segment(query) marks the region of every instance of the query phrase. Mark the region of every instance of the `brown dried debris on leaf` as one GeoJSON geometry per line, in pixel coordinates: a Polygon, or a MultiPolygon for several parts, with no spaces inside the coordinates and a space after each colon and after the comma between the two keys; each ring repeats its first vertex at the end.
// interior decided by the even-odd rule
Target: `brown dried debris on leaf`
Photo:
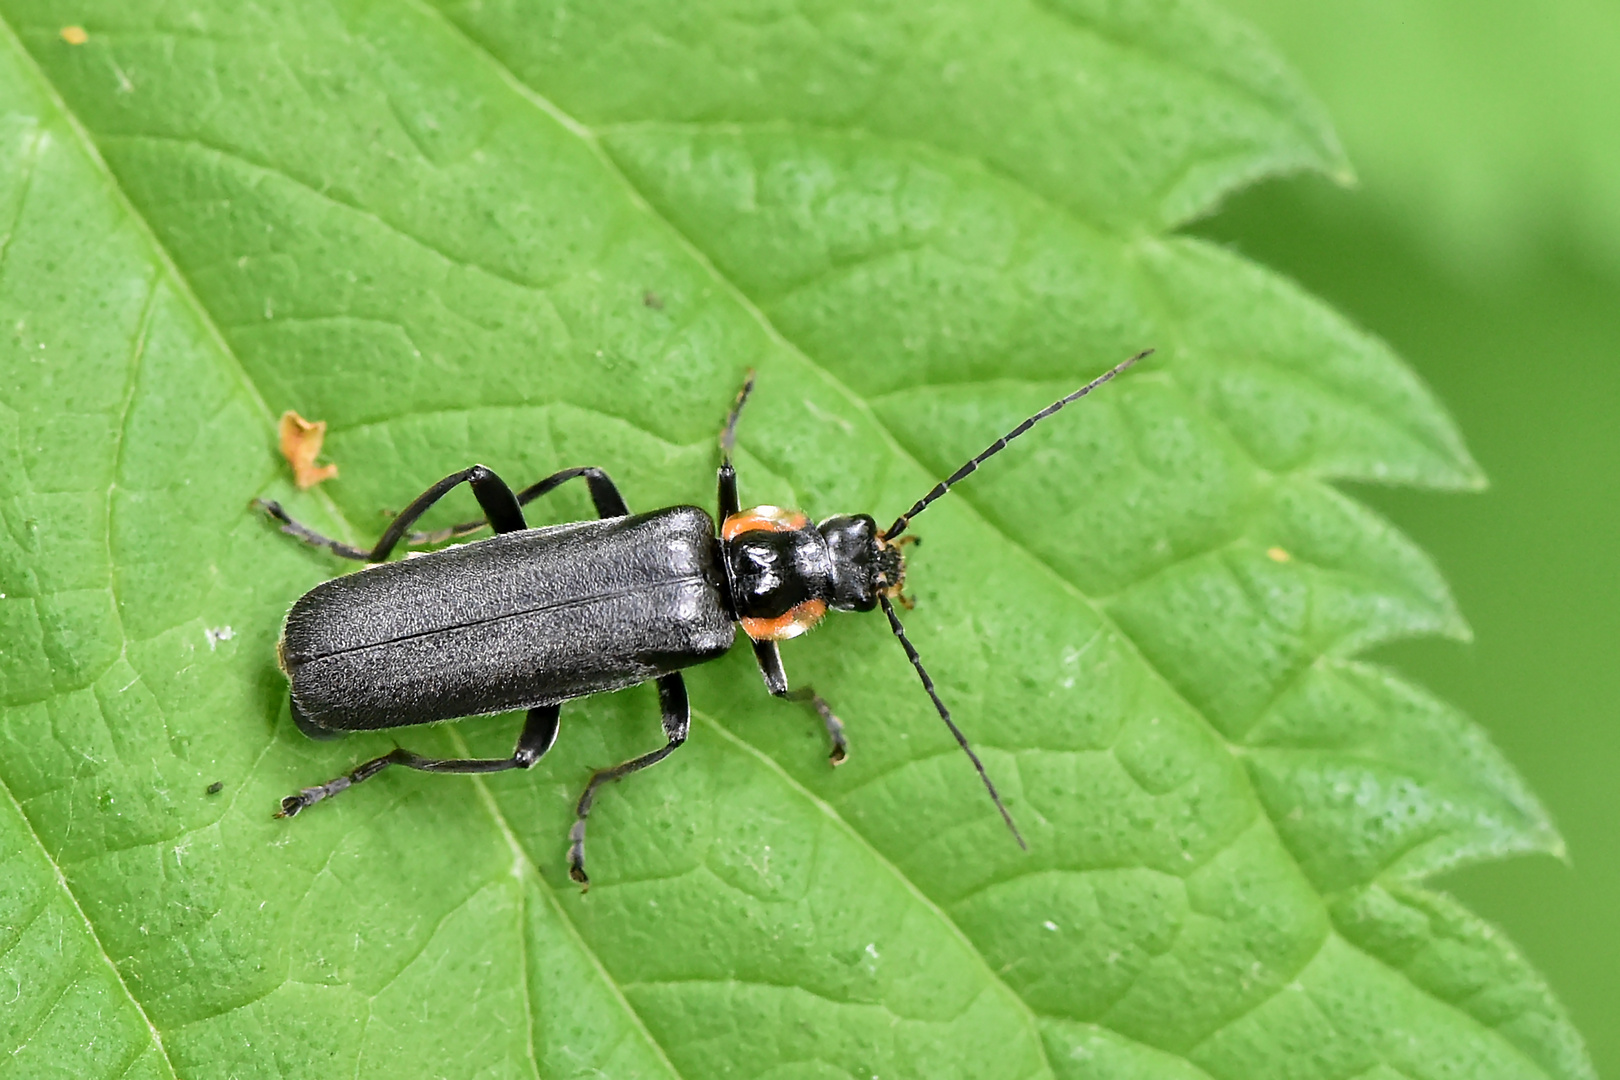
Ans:
{"type": "Polygon", "coordinates": [[[315,460],[320,453],[327,426],[325,421],[308,422],[293,410],[287,410],[279,420],[280,450],[294,470],[296,484],[301,489],[307,489],[338,474],[338,468],[334,463],[316,467],[315,460]]]}

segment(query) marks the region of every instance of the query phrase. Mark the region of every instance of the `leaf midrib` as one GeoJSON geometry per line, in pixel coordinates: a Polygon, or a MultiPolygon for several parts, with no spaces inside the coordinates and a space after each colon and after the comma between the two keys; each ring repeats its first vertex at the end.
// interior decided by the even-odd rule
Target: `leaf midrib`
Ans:
{"type": "MultiPolygon", "coordinates": [[[[528,978],[530,957],[529,930],[526,917],[527,903],[524,897],[525,881],[533,879],[544,893],[571,938],[603,981],[642,1037],[673,1076],[681,1080],[681,1074],[624,993],[622,988],[580,933],[574,921],[558,899],[553,888],[535,869],[533,863],[481,775],[473,775],[472,780],[482,803],[500,831],[514,858],[512,873],[518,894],[519,936],[525,981],[524,996],[527,1006],[527,1039],[529,1060],[535,1071],[536,1080],[544,1080],[535,1057],[534,1036],[535,1015],[528,978]]],[[[449,736],[461,757],[474,757],[459,729],[449,728],[449,736]]]]}
{"type": "MultiPolygon", "coordinates": [[[[136,997],[103,944],[92,923],[66,879],[60,866],[52,856],[16,796],[4,779],[0,777],[0,790],[4,792],[18,819],[22,821],[34,845],[54,875],[58,889],[65,896],[80,919],[96,951],[111,971],[120,988],[148,1030],[152,1042],[163,1059],[171,1078],[178,1080],[179,1075],[157,1028],[141,1003],[136,997]]],[[[136,1051],[119,1075],[126,1073],[140,1057],[141,1053],[136,1051]]],[[[14,1050],[19,1051],[32,1039],[31,1035],[14,1050]]],[[[54,1005],[42,1016],[42,1024],[54,1009],[54,1005]]],[[[63,996],[71,986],[70,981],[62,991],[63,996]]]]}

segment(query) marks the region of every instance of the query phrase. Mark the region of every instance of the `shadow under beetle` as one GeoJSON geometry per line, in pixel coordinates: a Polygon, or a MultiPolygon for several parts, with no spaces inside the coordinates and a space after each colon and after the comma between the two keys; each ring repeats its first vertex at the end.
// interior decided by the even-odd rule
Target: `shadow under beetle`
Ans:
{"type": "Polygon", "coordinates": [[[1025,844],[982,764],[942,702],[893,608],[904,582],[903,533],[912,518],[1028,429],[1150,354],[1148,349],[1023,421],[928,492],[881,534],[870,515],[838,515],[814,525],[800,512],[767,505],[740,509],[732,457],[738,418],[753,386],[752,372],[727,416],[720,440],[718,532],[706,511],[685,505],[632,515],[606,472],[592,466],[564,469],[515,494],[497,475],[480,464],[446,476],[407,506],[369,552],[324,536],[291,518],[276,501],[254,500],[288,535],[373,566],[317,586],[292,605],[278,647],[279,664],[290,680],[290,714],[305,735],[324,740],[351,731],[403,727],[524,708],[528,715],[512,756],[498,759],[430,759],[400,748],[283,800],[276,817],[289,817],[394,765],[439,773],[486,773],[533,766],[557,737],[562,702],[655,680],[666,745],[592,775],[577,804],[568,853],[569,875],[585,886],[584,830],[598,787],[662,761],[688,738],[690,708],[680,670],[728,652],[740,622],[771,695],[812,704],[828,729],[835,766],[848,754],[842,722],[809,686],[790,691],[776,643],[812,629],[828,611],[884,611],[934,706],[969,759],[1019,845],[1025,844]],[[576,478],[584,478],[600,520],[536,528],[527,527],[521,506],[576,478]],[[427,509],[463,481],[470,486],[485,517],[434,532],[407,532],[427,509]],[[473,533],[488,524],[496,536],[387,563],[395,546],[439,543],[473,533]]]}

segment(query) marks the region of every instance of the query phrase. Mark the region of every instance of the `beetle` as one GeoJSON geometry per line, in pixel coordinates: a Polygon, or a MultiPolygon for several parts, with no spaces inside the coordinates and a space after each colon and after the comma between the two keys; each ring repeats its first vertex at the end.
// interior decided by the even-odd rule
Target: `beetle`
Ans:
{"type": "Polygon", "coordinates": [[[512,756],[493,759],[431,759],[398,747],[328,782],[283,799],[275,816],[290,818],[393,765],[437,773],[484,773],[531,768],[555,744],[563,702],[651,681],[657,686],[666,745],[592,774],[576,806],[567,855],[570,877],[585,887],[585,826],[599,787],[662,761],[688,738],[689,706],[681,670],[726,654],[740,624],[771,695],[812,705],[827,729],[835,766],[848,755],[843,723],[809,686],[790,689],[778,645],[813,628],[828,611],[883,611],[936,710],[967,756],[1017,843],[1026,845],[982,763],[940,697],[894,609],[905,579],[904,533],[914,517],[1032,426],[1097,388],[1152,352],[1146,349],[1020,423],[939,483],[881,532],[869,515],[836,515],[816,524],[799,511],[767,505],[741,508],[732,458],[739,418],[755,382],[751,370],[726,417],[719,442],[718,523],[700,508],[683,505],[632,515],[609,475],[595,466],[563,469],[516,493],[482,464],[452,473],[430,487],[397,516],[370,551],[329,538],[293,519],[273,500],[253,500],[287,535],[369,566],[317,586],[292,605],[278,643],[278,661],[290,684],[290,713],[298,729],[315,740],[525,708],[528,712],[512,756]],[[584,479],[599,520],[529,528],[521,507],[574,479],[584,479]],[[411,532],[411,526],[439,499],[463,482],[470,486],[484,517],[432,532],[411,532]],[[420,546],[462,538],[489,525],[495,536],[387,562],[397,545],[420,546]]]}

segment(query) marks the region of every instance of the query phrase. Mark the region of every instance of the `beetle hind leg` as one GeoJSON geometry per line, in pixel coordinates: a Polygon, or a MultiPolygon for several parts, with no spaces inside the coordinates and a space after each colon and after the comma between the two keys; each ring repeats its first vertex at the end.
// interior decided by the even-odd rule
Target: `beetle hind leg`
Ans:
{"type": "Polygon", "coordinates": [[[256,499],[250,504],[281,523],[281,531],[313,546],[324,547],[342,557],[364,562],[384,562],[421,515],[458,484],[467,483],[496,533],[519,531],[527,527],[519,499],[497,474],[480,464],[446,476],[419,496],[397,516],[370,552],[325,536],[290,517],[278,502],[256,499]]]}
{"type": "Polygon", "coordinates": [[[684,681],[678,672],[657,678],[663,729],[668,740],[665,746],[612,767],[598,770],[591,777],[576,806],[576,820],[569,833],[568,865],[570,877],[584,888],[588,888],[589,880],[584,864],[584,850],[586,823],[598,787],[644,769],[664,759],[685,741],[689,733],[690,711],[684,681]]]}
{"type": "Polygon", "coordinates": [[[539,761],[555,742],[559,725],[560,705],[546,705],[530,709],[514,752],[508,759],[432,759],[401,748],[361,764],[349,772],[320,785],[304,789],[297,794],[283,799],[275,817],[288,818],[369,778],[393,765],[429,772],[460,774],[479,774],[529,768],[539,761]]]}
{"type": "Polygon", "coordinates": [[[281,531],[311,546],[324,547],[341,557],[358,561],[370,561],[370,553],[319,533],[291,517],[276,500],[255,499],[249,504],[253,508],[259,510],[280,523],[281,531]]]}

